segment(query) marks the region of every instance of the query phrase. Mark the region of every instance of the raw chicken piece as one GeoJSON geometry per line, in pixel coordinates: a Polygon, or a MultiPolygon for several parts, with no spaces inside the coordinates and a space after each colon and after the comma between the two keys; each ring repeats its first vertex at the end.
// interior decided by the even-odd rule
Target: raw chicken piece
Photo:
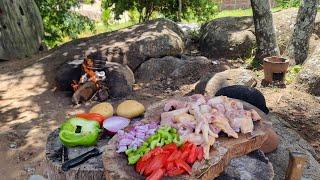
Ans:
{"type": "Polygon", "coordinates": [[[192,121],[190,122],[195,121],[195,117],[194,116],[187,113],[184,113],[174,116],[174,121],[179,123],[185,121],[192,121]]]}
{"type": "Polygon", "coordinates": [[[251,117],[253,121],[257,121],[262,119],[258,113],[253,109],[250,110],[251,114],[251,117]]]}
{"type": "Polygon", "coordinates": [[[212,124],[217,127],[219,128],[229,136],[236,138],[238,138],[238,134],[231,128],[227,119],[225,118],[220,117],[216,119],[212,124]]]}
{"type": "Polygon", "coordinates": [[[199,105],[207,103],[206,102],[206,101],[205,97],[201,94],[195,94],[189,97],[189,98],[191,101],[196,103],[196,105],[199,105]]]}
{"type": "Polygon", "coordinates": [[[186,104],[188,103],[180,101],[176,100],[171,100],[167,102],[164,106],[164,111],[167,112],[173,110],[182,109],[180,108],[184,108],[188,105],[186,104]]]}
{"type": "Polygon", "coordinates": [[[184,141],[188,141],[194,144],[199,145],[203,144],[204,143],[204,139],[203,138],[200,134],[190,133],[183,137],[184,141]]]}
{"type": "Polygon", "coordinates": [[[245,134],[247,133],[251,133],[252,132],[254,127],[253,122],[251,118],[245,117],[246,118],[241,118],[241,132],[245,134]]]}
{"type": "Polygon", "coordinates": [[[209,113],[211,110],[212,109],[211,106],[204,104],[205,105],[200,105],[200,111],[202,114],[207,113],[209,113]]]}
{"type": "Polygon", "coordinates": [[[174,117],[175,116],[185,113],[189,112],[188,111],[188,108],[184,108],[176,110],[172,111],[166,112],[161,113],[161,123],[159,124],[164,125],[169,125],[169,126],[173,125],[173,121],[174,117]]]}

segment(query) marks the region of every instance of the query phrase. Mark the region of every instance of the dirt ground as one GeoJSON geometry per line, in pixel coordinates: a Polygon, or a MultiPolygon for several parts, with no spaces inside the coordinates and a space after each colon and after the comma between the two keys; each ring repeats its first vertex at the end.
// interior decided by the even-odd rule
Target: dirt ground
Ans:
{"type": "MultiPolygon", "coordinates": [[[[41,62],[37,56],[26,61],[0,62],[0,148],[0,173],[3,179],[24,179],[33,174],[37,174],[44,175],[44,166],[45,146],[47,135],[61,124],[64,120],[73,115],[80,112],[84,112],[92,106],[95,102],[89,102],[78,107],[74,107],[71,103],[70,94],[56,90],[54,84],[54,73],[57,67],[58,63],[46,62],[41,62]]],[[[289,86],[285,89],[271,88],[258,88],[263,92],[266,97],[268,106],[291,124],[292,128],[304,137],[317,151],[319,162],[320,152],[320,99],[305,93],[297,91],[294,87],[289,86]]],[[[165,79],[157,80],[147,83],[137,83],[134,87],[134,94],[127,98],[139,100],[147,106],[151,103],[170,97],[192,94],[197,79],[189,78],[179,80],[165,79]]],[[[112,100],[112,103],[116,104],[121,100],[112,100]]]]}

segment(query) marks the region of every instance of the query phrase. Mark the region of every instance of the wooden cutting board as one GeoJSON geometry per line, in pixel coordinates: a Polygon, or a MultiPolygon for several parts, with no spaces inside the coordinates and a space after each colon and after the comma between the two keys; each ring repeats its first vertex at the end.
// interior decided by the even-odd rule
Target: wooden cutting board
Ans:
{"type": "MultiPolygon", "coordinates": [[[[255,109],[262,118],[262,121],[255,122],[253,134],[243,134],[239,133],[239,138],[237,139],[225,137],[218,137],[216,145],[210,149],[210,159],[195,162],[192,168],[192,175],[190,176],[186,174],[173,177],[164,177],[164,179],[179,179],[184,180],[195,179],[212,180],[220,174],[228,164],[232,158],[242,156],[260,148],[261,146],[267,138],[266,130],[269,126],[264,122],[268,121],[266,115],[261,111],[252,105],[242,101],[245,109],[255,109]]],[[[145,177],[140,175],[135,171],[134,166],[128,165],[127,159],[126,155],[122,153],[120,154],[116,152],[117,148],[117,142],[118,138],[116,134],[109,142],[103,155],[103,162],[105,170],[105,175],[107,180],[114,180],[145,179],[145,177]]],[[[143,122],[160,121],[160,115],[163,111],[164,104],[167,102],[165,100],[152,105],[147,109],[143,122]]]]}

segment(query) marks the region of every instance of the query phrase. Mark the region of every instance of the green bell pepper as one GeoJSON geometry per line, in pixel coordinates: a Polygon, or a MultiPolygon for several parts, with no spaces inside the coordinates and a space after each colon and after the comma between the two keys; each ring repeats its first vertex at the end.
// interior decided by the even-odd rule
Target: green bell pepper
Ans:
{"type": "Polygon", "coordinates": [[[94,145],[97,141],[101,130],[99,129],[100,125],[97,121],[91,121],[80,118],[71,118],[62,124],[60,128],[59,137],[61,141],[65,146],[69,147],[73,147],[81,145],[85,146],[89,146],[94,145]]]}

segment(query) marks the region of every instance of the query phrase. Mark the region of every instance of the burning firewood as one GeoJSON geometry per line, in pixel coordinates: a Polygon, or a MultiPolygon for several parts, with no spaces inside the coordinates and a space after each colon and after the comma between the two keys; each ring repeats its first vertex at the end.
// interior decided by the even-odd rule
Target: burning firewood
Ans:
{"type": "Polygon", "coordinates": [[[98,88],[96,84],[97,83],[91,82],[93,81],[89,81],[85,83],[78,88],[73,95],[72,100],[73,103],[75,104],[79,104],[81,102],[90,100],[95,93],[97,92],[98,88]]]}

